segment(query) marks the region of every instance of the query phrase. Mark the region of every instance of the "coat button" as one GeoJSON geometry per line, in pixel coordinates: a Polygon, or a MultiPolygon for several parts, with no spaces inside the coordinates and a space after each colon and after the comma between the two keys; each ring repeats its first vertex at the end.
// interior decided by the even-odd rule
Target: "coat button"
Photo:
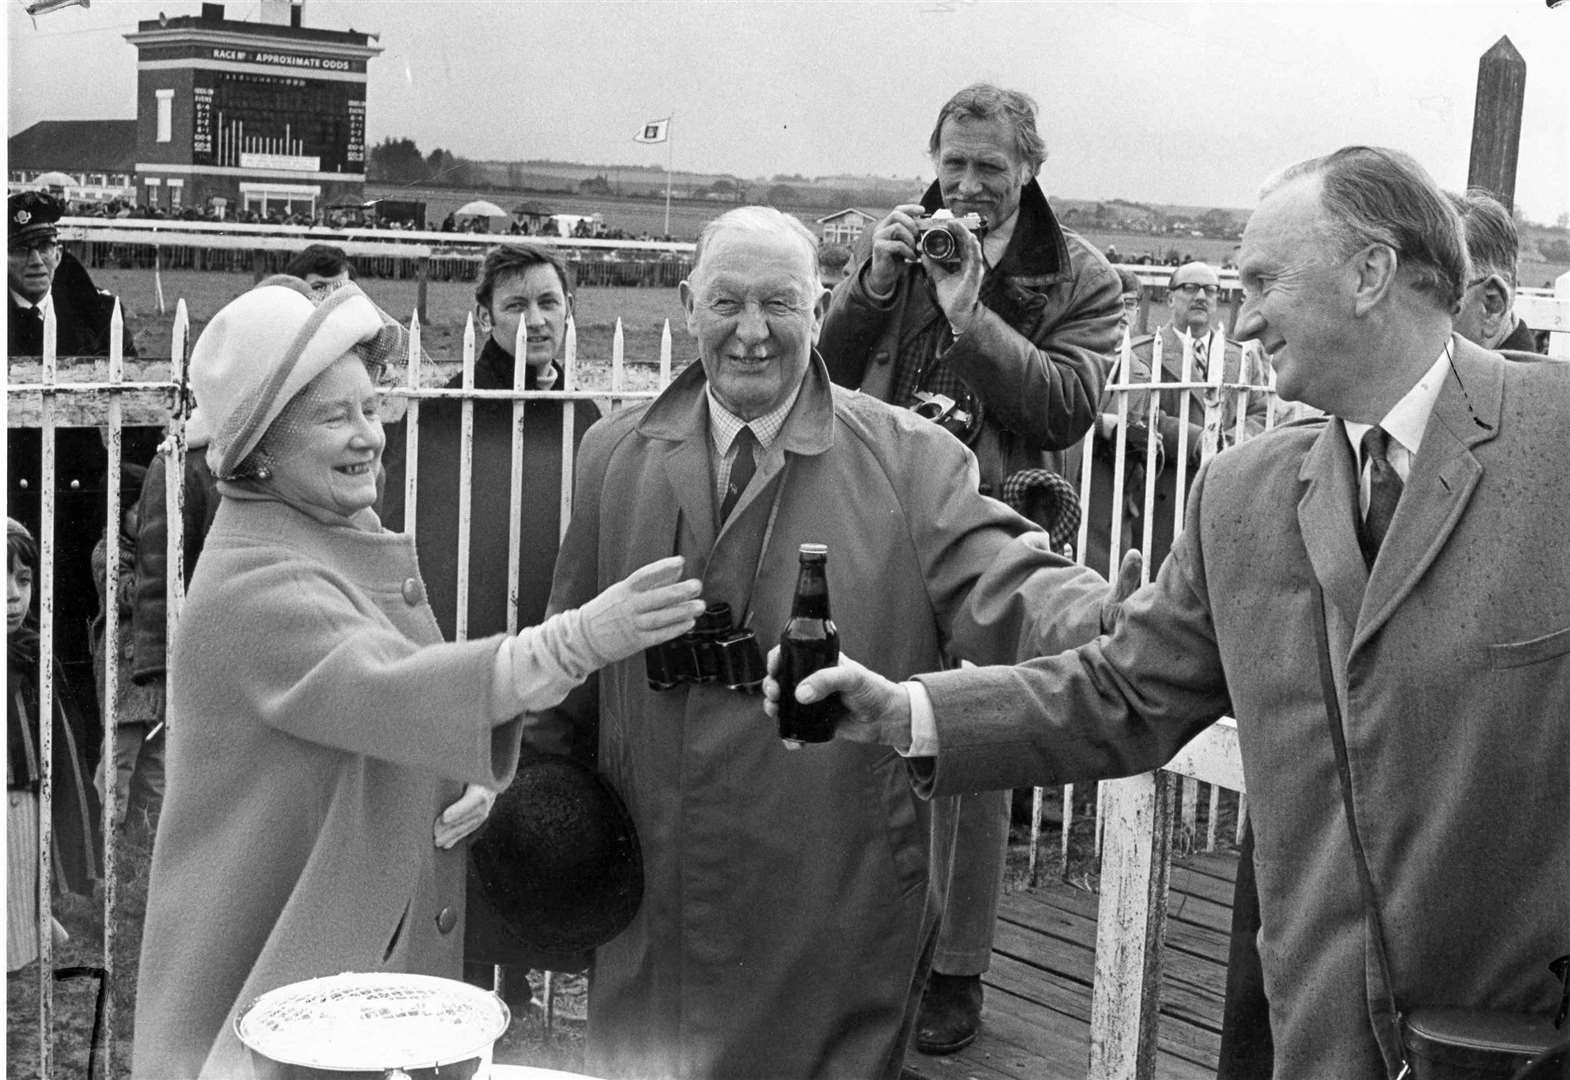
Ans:
{"type": "Polygon", "coordinates": [[[444,935],[449,934],[455,927],[457,923],[457,916],[452,907],[444,907],[437,917],[436,924],[440,933],[444,935]]]}
{"type": "Polygon", "coordinates": [[[424,589],[418,578],[410,577],[402,584],[402,596],[410,606],[418,605],[424,598],[424,589]]]}

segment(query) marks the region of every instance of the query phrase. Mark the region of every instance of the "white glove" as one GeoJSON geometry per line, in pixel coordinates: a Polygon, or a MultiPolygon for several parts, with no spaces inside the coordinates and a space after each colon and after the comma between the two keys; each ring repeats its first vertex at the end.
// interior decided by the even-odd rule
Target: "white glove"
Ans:
{"type": "Polygon", "coordinates": [[[493,677],[493,718],[499,722],[524,711],[535,711],[552,706],[596,670],[688,631],[705,608],[698,579],[678,580],[684,560],[675,555],[644,566],[581,607],[557,613],[535,627],[526,627],[514,639],[504,639],[499,647],[493,677]]]}
{"type": "Polygon", "coordinates": [[[462,796],[443,811],[436,820],[433,832],[434,844],[441,849],[449,849],[480,827],[486,820],[497,797],[497,792],[480,784],[468,784],[462,796]]]}
{"type": "Polygon", "coordinates": [[[698,579],[679,579],[685,562],[681,556],[673,556],[645,565],[580,607],[582,644],[592,652],[601,667],[630,657],[649,647],[676,637],[690,629],[706,606],[699,597],[702,585],[698,579]]]}

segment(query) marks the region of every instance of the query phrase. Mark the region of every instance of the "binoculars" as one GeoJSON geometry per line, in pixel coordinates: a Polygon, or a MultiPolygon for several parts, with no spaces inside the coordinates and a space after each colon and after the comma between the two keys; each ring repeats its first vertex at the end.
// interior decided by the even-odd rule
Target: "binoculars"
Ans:
{"type": "Polygon", "coordinates": [[[760,692],[766,669],[762,652],[752,629],[734,627],[729,603],[718,602],[709,605],[691,630],[679,637],[646,649],[644,653],[648,683],[651,689],[658,691],[670,690],[684,684],[719,683],[728,689],[750,693],[760,692]]]}

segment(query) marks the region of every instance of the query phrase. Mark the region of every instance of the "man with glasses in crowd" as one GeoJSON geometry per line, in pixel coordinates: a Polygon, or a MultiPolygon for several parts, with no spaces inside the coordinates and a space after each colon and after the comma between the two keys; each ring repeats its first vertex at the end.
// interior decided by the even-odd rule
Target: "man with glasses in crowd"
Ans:
{"type": "MultiPolygon", "coordinates": [[[[96,287],[82,264],[60,246],[57,223],[67,209],[63,203],[47,193],[28,191],[8,196],[8,356],[37,358],[43,354],[45,314],[52,311],[56,322],[56,357],[104,357],[109,354],[115,297],[96,287]]],[[[87,715],[96,716],[86,628],[97,610],[89,554],[103,532],[106,513],[106,443],[97,428],[59,426],[56,431],[55,494],[55,646],[75,698],[87,715]]],[[[40,538],[42,474],[40,430],[35,427],[8,428],[8,513],[40,538]]],[[[124,427],[123,461],[144,466],[152,458],[160,435],[158,427],[124,427]]],[[[121,340],[125,358],[137,356],[127,317],[121,340]]]]}
{"type": "MultiPolygon", "coordinates": [[[[8,198],[8,356],[35,356],[42,355],[44,315],[52,307],[57,321],[57,356],[108,356],[110,321],[116,297],[95,287],[84,267],[72,256],[62,251],[58,238],[57,223],[66,208],[57,199],[43,192],[21,192],[8,198]]],[[[122,339],[125,357],[133,357],[137,354],[127,325],[122,339]]]]}
{"type": "MultiPolygon", "coordinates": [[[[1221,283],[1215,268],[1196,260],[1178,267],[1169,278],[1167,304],[1169,319],[1152,334],[1133,339],[1130,382],[1152,381],[1156,340],[1161,342],[1160,368],[1153,380],[1161,383],[1206,382],[1215,378],[1213,349],[1222,350],[1221,382],[1263,385],[1268,382],[1255,357],[1230,337],[1214,340],[1221,283]],[[1184,352],[1193,351],[1191,364],[1185,379],[1184,352]]],[[[1181,448],[1188,458],[1185,487],[1198,469],[1204,440],[1207,401],[1217,392],[1197,387],[1190,389],[1168,389],[1157,392],[1157,432],[1160,438],[1151,549],[1145,553],[1150,566],[1158,566],[1170,548],[1175,526],[1176,459],[1181,448]],[[1187,445],[1182,447],[1181,431],[1187,426],[1187,445]]],[[[1218,448],[1224,449],[1237,443],[1238,395],[1224,390],[1220,395],[1218,448]]],[[[1268,408],[1267,392],[1249,392],[1244,409],[1244,438],[1263,431],[1268,408]]],[[[1143,424],[1148,420],[1148,396],[1136,394],[1130,399],[1129,422],[1143,424]]],[[[1124,518],[1133,531],[1122,547],[1142,546],[1143,524],[1136,515],[1124,518]]],[[[1135,510],[1143,512],[1144,490],[1128,492],[1135,510]]],[[[1092,524],[1105,532],[1109,526],[1096,518],[1092,524]]]]}

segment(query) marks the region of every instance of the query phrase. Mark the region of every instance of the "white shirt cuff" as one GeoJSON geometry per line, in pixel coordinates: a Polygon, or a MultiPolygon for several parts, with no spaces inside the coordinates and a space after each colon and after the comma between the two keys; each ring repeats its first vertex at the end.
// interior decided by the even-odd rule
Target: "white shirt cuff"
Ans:
{"type": "Polygon", "coordinates": [[[938,753],[938,738],[933,708],[928,693],[920,682],[910,681],[902,684],[908,695],[910,708],[910,746],[904,749],[894,747],[902,757],[936,757],[938,753]]]}

